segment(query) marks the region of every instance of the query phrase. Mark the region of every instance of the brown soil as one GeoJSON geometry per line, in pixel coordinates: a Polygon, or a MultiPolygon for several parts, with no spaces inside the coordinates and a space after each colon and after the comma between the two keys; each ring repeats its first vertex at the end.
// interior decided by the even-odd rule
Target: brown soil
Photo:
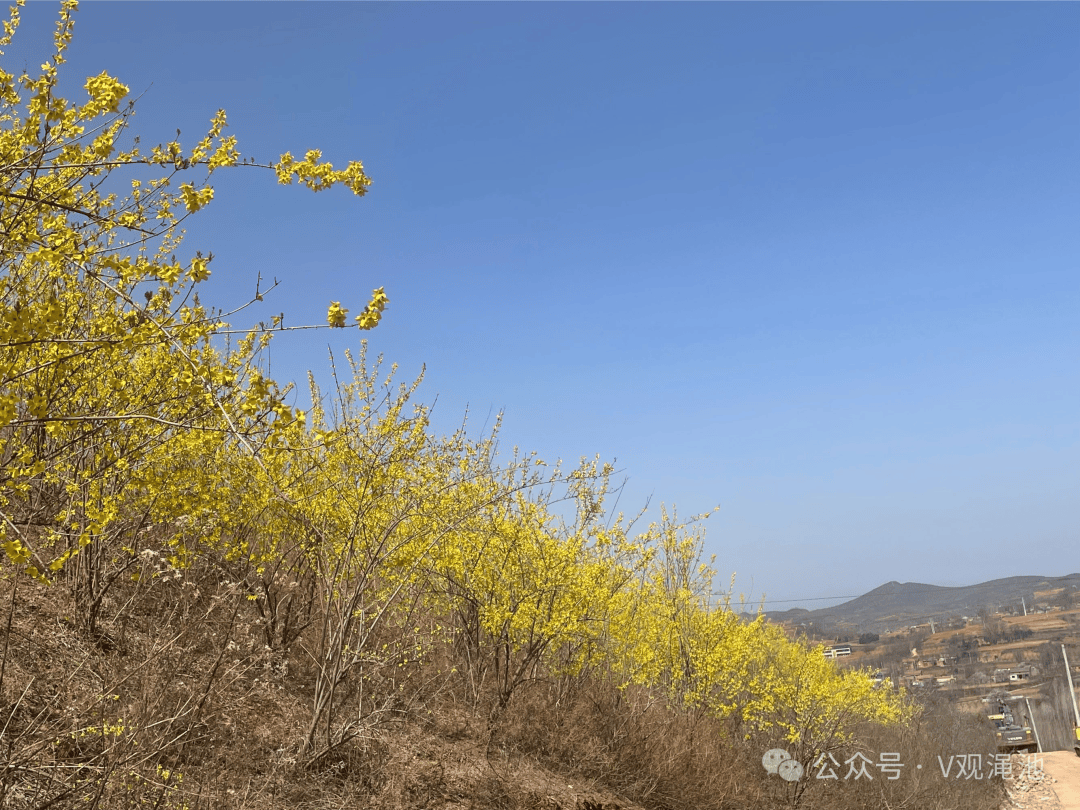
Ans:
{"type": "Polygon", "coordinates": [[[1080,758],[1073,751],[1057,751],[1043,754],[1043,771],[1053,779],[1052,788],[1060,803],[1061,810],[1080,810],[1080,758]]]}

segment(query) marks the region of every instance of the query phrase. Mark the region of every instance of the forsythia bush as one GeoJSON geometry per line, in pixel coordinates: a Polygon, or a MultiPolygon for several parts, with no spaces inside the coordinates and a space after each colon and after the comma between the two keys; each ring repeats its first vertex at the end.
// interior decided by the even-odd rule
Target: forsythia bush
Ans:
{"type": "MultiPolygon", "coordinates": [[[[206,554],[244,586],[262,618],[268,648],[285,649],[302,638],[305,652],[318,665],[306,749],[322,753],[360,733],[361,714],[341,720],[344,683],[422,658],[410,617],[421,608],[440,618],[443,637],[461,653],[471,684],[493,683],[502,709],[519,685],[540,672],[570,676],[601,669],[622,684],[656,688],[675,708],[737,719],[747,733],[774,732],[810,752],[833,747],[859,720],[901,721],[901,698],[858,672],[841,672],[817,650],[788,639],[762,618],[747,622],[713,597],[714,571],[702,558],[697,519],[682,523],[670,515],[635,537],[623,518],[603,521],[611,467],[584,460],[568,473],[519,454],[500,466],[495,433],[480,441],[432,435],[426,408],[409,404],[417,385],[392,388],[392,377],[349,355],[350,381],[336,385],[332,404],[313,382],[310,414],[285,405],[286,393],[260,372],[260,354],[280,322],[249,332],[232,347],[220,340],[228,325],[192,293],[211,274],[212,254],[181,254],[181,222],[213,202],[212,173],[243,163],[223,111],[214,116],[205,137],[187,150],[177,141],[140,151],[137,140],[121,145],[132,114],[125,85],[104,73],[87,79],[81,106],[57,97],[54,88],[71,36],[74,1],[62,2],[52,56],[37,78],[0,71],[0,532],[7,575],[27,575],[45,584],[69,578],[85,629],[94,633],[107,591],[124,577],[138,577],[140,555],[150,548],[178,572],[206,554]],[[297,587],[309,594],[303,622],[297,614],[297,587]],[[387,627],[401,629],[397,643],[384,641],[387,627]]],[[[337,171],[314,149],[298,161],[287,153],[268,167],[285,185],[297,180],[316,192],[339,184],[362,196],[371,184],[359,161],[337,171]]],[[[355,322],[362,330],[376,327],[389,299],[380,287],[355,322]]],[[[344,327],[348,310],[332,302],[326,326],[344,327]]],[[[0,41],[6,47],[19,24],[15,6],[0,41]]]]}
{"type": "MultiPolygon", "coordinates": [[[[134,108],[120,106],[129,88],[105,73],[86,79],[87,102],[77,106],[55,95],[58,73],[72,35],[74,1],[62,3],[52,54],[37,78],[0,70],[0,211],[4,239],[0,265],[0,478],[3,482],[1,538],[8,560],[42,581],[77,557],[90,558],[94,541],[140,514],[139,523],[192,516],[222,484],[210,466],[187,465],[204,474],[179,493],[161,485],[178,458],[189,458],[224,442],[259,448],[274,444],[279,429],[300,416],[285,405],[275,386],[258,373],[258,354],[270,335],[252,333],[230,352],[219,351],[211,341],[227,325],[199,304],[193,288],[209,276],[212,254],[178,259],[181,221],[213,200],[209,174],[241,163],[235,137],[224,135],[225,112],[215,114],[206,136],[186,152],[177,141],[141,153],[137,137],[127,150],[119,145],[134,108]],[[121,168],[133,171],[123,197],[113,176],[121,168]],[[205,171],[203,179],[177,183],[179,174],[205,171]]],[[[313,150],[300,162],[286,154],[272,167],[283,184],[298,179],[316,191],[340,184],[362,196],[370,183],[358,161],[336,171],[313,150]]],[[[362,317],[363,328],[374,327],[388,299],[380,288],[362,317]]],[[[9,44],[19,22],[19,6],[13,8],[0,47],[9,44]]],[[[93,560],[82,584],[93,591],[103,569],[93,560]]]]}

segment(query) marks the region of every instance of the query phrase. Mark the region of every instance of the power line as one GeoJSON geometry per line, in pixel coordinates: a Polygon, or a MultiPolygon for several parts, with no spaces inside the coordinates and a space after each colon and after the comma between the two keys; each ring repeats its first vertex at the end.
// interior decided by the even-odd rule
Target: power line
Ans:
{"type": "MultiPolygon", "coordinates": [[[[843,595],[839,596],[834,596],[816,597],[801,599],[769,600],[765,600],[764,604],[779,604],[795,602],[824,601],[836,599],[852,599],[857,598],[861,595],[843,595]]],[[[713,592],[711,596],[729,596],[729,592],[713,592]]],[[[746,599],[746,603],[761,604],[761,601],[746,599]]]]}
{"type": "Polygon", "coordinates": [[[818,597],[802,599],[770,600],[766,600],[763,604],[783,604],[795,602],[824,601],[839,599],[851,599],[858,598],[863,595],[846,595],[842,596],[834,596],[818,597]]]}

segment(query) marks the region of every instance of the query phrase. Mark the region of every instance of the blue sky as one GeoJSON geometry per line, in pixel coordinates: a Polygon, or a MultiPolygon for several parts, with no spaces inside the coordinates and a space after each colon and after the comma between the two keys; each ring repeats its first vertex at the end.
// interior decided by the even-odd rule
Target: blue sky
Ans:
{"type": "MultiPolygon", "coordinates": [[[[634,513],[649,496],[687,514],[721,508],[705,525],[722,581],[734,570],[739,590],[780,609],[831,596],[860,594],[890,580],[959,585],[1019,574],[1062,575],[1080,570],[1080,386],[1078,376],[1080,281],[1080,4],[259,4],[91,4],[79,9],[66,79],[73,97],[86,76],[107,70],[141,93],[134,129],[145,143],[198,140],[215,110],[224,106],[242,154],[264,161],[318,147],[334,162],[362,159],[375,184],[364,199],[276,186],[272,174],[243,169],[215,180],[216,202],[189,222],[187,248],[216,254],[203,301],[228,307],[250,298],[258,271],[284,282],[242,325],[285,311],[287,324],[320,323],[331,299],[359,312],[373,287],[384,285],[392,303],[369,343],[408,378],[428,365],[421,398],[436,405],[436,427],[452,431],[468,406],[474,429],[505,410],[503,440],[552,459],[601,454],[630,477],[618,507],[634,513]]],[[[275,340],[272,369],[279,380],[327,377],[326,350],[359,345],[359,332],[296,333],[275,340]]],[[[56,6],[35,3],[4,62],[8,69],[36,68],[46,54],[56,6]]]]}

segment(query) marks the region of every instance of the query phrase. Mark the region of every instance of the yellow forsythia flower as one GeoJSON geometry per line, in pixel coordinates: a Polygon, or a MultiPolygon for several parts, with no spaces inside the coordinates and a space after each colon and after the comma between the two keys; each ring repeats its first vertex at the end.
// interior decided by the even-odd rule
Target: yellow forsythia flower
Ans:
{"type": "Polygon", "coordinates": [[[191,268],[188,274],[192,281],[196,283],[206,280],[210,275],[210,271],[207,265],[208,263],[205,258],[194,258],[191,263],[191,268]]]}
{"type": "Polygon", "coordinates": [[[340,302],[335,301],[330,304],[327,315],[327,320],[330,326],[336,328],[343,328],[345,325],[345,320],[348,310],[341,307],[340,302]]]}
{"type": "Polygon", "coordinates": [[[377,326],[381,318],[382,313],[389,301],[386,295],[383,286],[374,290],[372,296],[371,300],[363,312],[358,316],[355,319],[360,329],[365,330],[369,330],[377,326]]]}
{"type": "Polygon", "coordinates": [[[117,112],[120,101],[129,93],[129,88],[110,76],[104,71],[100,75],[88,78],[84,85],[92,101],[87,106],[87,112],[98,114],[105,112],[117,112]]]}

